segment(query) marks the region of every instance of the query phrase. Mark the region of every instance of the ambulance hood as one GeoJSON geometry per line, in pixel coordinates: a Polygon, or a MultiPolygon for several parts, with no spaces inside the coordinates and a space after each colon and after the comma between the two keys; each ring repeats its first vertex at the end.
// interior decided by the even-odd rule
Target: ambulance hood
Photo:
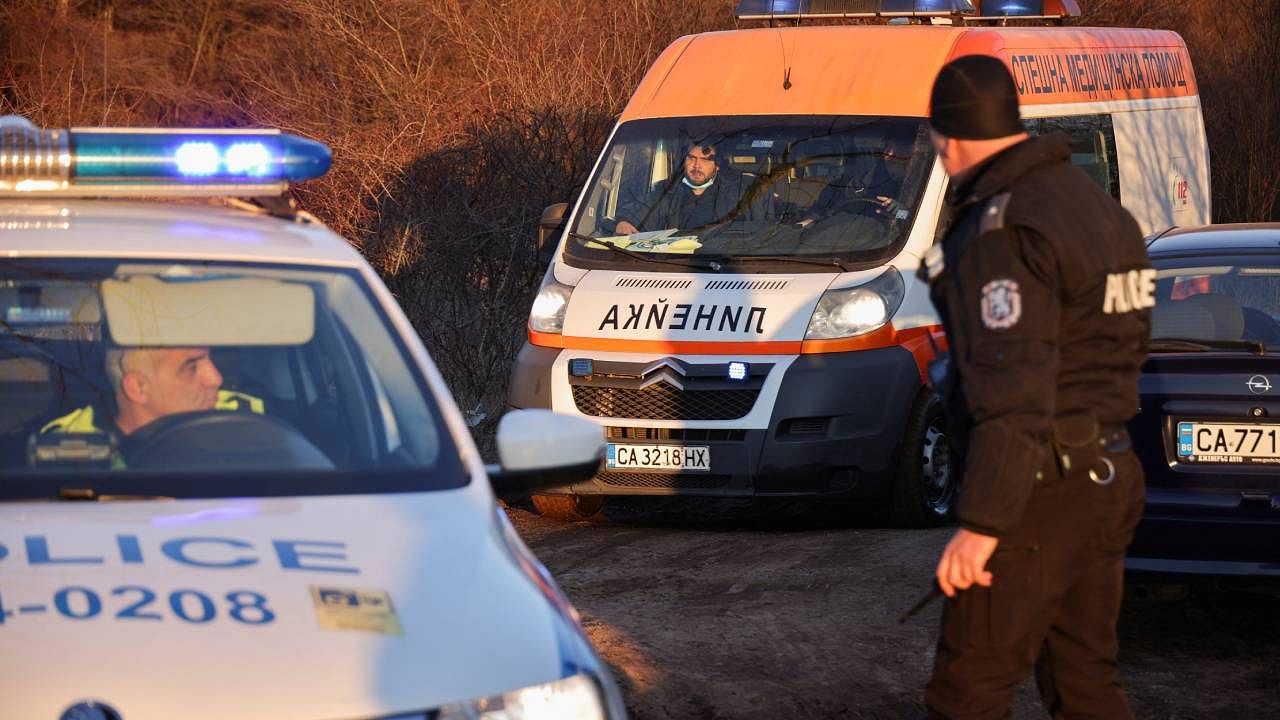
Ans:
{"type": "Polygon", "coordinates": [[[515,554],[524,550],[486,498],[467,489],[414,494],[306,498],[88,503],[0,504],[0,695],[4,718],[56,718],[77,702],[96,700],[113,707],[125,720],[218,718],[367,718],[491,695],[559,679],[594,662],[566,607],[521,571],[515,554]]]}
{"type": "MultiPolygon", "coordinates": [[[[817,301],[838,274],[821,272],[765,275],[646,273],[591,270],[576,284],[566,311],[563,334],[567,336],[613,340],[705,341],[743,343],[802,341],[817,301]]],[[[883,272],[882,268],[843,277],[856,283],[871,279],[883,272]]]]}

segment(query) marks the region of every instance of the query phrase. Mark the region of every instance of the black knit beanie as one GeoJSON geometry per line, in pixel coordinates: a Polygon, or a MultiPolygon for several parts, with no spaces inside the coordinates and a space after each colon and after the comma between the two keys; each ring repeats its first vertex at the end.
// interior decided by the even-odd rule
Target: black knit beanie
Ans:
{"type": "Polygon", "coordinates": [[[937,133],[950,138],[968,140],[985,140],[1005,137],[1025,132],[1025,128],[1020,120],[1017,94],[1013,79],[1003,62],[991,56],[969,55],[953,60],[941,69],[933,86],[930,101],[930,124],[937,133]]]}

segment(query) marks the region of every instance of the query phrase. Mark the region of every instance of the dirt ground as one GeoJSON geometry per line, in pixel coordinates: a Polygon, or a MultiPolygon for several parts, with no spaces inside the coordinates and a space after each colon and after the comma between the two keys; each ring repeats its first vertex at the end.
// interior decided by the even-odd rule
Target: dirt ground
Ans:
{"type": "MultiPolygon", "coordinates": [[[[933,565],[951,530],[914,531],[885,528],[865,510],[847,507],[698,500],[629,500],[613,503],[589,522],[565,523],[543,519],[519,503],[507,511],[524,539],[556,577],[580,612],[591,639],[621,684],[632,718],[913,718],[924,711],[919,697],[929,674],[941,603],[935,603],[904,625],[896,620],[928,587],[933,565]]],[[[1129,575],[1129,593],[1120,622],[1123,672],[1133,709],[1139,718],[1274,718],[1280,698],[1280,582],[1227,586],[1202,580],[1129,575]]],[[[1018,691],[1014,718],[1046,718],[1030,681],[1018,691]]]]}

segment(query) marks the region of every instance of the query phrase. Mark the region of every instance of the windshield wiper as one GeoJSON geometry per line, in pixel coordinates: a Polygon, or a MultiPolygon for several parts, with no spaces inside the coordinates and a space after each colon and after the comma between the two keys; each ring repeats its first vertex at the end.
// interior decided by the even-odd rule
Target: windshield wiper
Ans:
{"type": "Polygon", "coordinates": [[[849,272],[845,265],[832,258],[816,259],[806,259],[793,256],[773,255],[747,255],[743,256],[715,256],[708,259],[722,263],[749,262],[776,262],[812,265],[837,268],[842,272],[849,272]]]}
{"type": "Polygon", "coordinates": [[[1267,355],[1264,343],[1257,341],[1233,340],[1220,340],[1193,338],[1178,338],[1160,337],[1151,339],[1149,350],[1158,350],[1173,351],[1184,350],[1202,352],[1218,349],[1234,349],[1247,350],[1259,356],[1267,355]]]}
{"type": "Polygon", "coordinates": [[[709,269],[717,272],[721,269],[719,263],[713,262],[706,263],[689,258],[653,258],[634,251],[628,250],[603,239],[569,231],[568,236],[573,239],[577,240],[584,245],[591,243],[605,248],[612,252],[644,262],[662,264],[667,264],[685,268],[709,269]]]}

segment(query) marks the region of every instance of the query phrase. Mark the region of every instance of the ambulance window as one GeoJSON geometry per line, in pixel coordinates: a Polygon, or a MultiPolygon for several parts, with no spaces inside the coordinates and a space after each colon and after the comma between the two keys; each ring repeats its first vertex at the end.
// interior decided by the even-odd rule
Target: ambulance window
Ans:
{"type": "Polygon", "coordinates": [[[1063,132],[1070,138],[1072,163],[1083,170],[1101,187],[1117,200],[1121,199],[1115,138],[1112,117],[1107,114],[1037,118],[1026,119],[1025,123],[1032,135],[1041,135],[1053,132],[1063,132]]]}

